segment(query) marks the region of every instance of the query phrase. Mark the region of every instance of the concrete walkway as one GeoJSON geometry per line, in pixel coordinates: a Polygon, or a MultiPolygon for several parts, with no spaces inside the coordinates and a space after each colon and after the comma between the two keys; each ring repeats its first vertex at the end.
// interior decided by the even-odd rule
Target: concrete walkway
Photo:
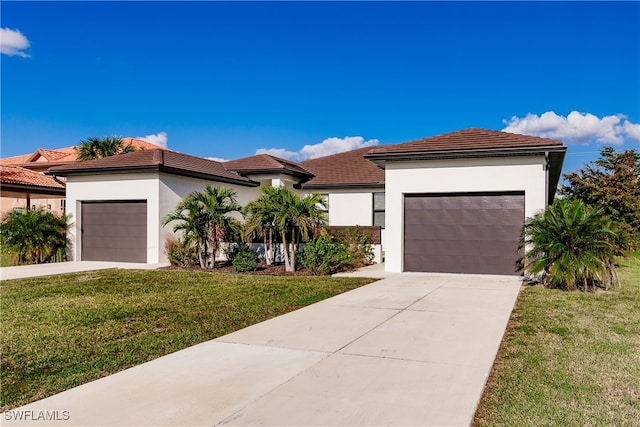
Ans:
{"type": "Polygon", "coordinates": [[[88,271],[114,268],[133,269],[154,269],[169,265],[169,263],[163,264],[130,263],[122,262],[84,261],[70,261],[66,262],[6,267],[0,268],[0,280],[7,280],[43,276],[88,271]]]}
{"type": "Polygon", "coordinates": [[[518,277],[402,273],[214,340],[200,344],[20,408],[2,414],[2,425],[69,425],[116,426],[160,425],[361,426],[467,426],[471,422],[520,288],[518,277]],[[15,416],[42,416],[56,417],[62,421],[35,422],[14,422],[15,416]]]}

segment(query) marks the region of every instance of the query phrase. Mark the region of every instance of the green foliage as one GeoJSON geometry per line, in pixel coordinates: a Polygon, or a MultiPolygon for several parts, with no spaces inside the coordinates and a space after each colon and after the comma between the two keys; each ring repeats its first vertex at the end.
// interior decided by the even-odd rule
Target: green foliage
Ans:
{"type": "Polygon", "coordinates": [[[562,187],[561,192],[566,196],[580,200],[589,206],[601,208],[606,215],[613,221],[618,231],[618,236],[615,242],[622,249],[631,249],[640,247],[640,153],[632,149],[617,154],[612,147],[604,147],[601,151],[601,157],[578,171],[563,175],[569,184],[562,187]]]}
{"type": "Polygon", "coordinates": [[[125,146],[122,137],[114,136],[101,138],[93,137],[89,137],[86,141],[82,140],[79,145],[74,147],[79,159],[82,161],[108,157],[118,154],[130,153],[135,151],[134,147],[130,145],[125,146]]]}
{"type": "Polygon", "coordinates": [[[189,245],[185,243],[184,239],[177,238],[172,236],[165,240],[165,251],[171,264],[180,267],[191,267],[199,264],[197,249],[193,245],[189,245]]]}
{"type": "Polygon", "coordinates": [[[352,262],[352,257],[346,245],[336,240],[330,236],[317,236],[305,244],[304,248],[300,254],[299,261],[301,265],[315,275],[323,275],[332,274],[342,270],[352,262]]]}
{"type": "Polygon", "coordinates": [[[349,264],[349,268],[359,268],[366,265],[370,265],[374,257],[373,246],[371,243],[371,235],[357,224],[355,227],[345,227],[342,229],[335,235],[336,239],[345,245],[349,253],[351,260],[349,264]]]}
{"type": "Polygon", "coordinates": [[[185,245],[189,247],[194,245],[198,253],[200,268],[210,267],[215,269],[215,256],[221,250],[223,242],[236,240],[241,228],[239,221],[228,215],[234,212],[239,212],[242,208],[236,201],[236,194],[232,189],[214,187],[207,185],[203,192],[195,191],[191,193],[179,202],[174,211],[163,218],[162,222],[163,226],[175,221],[173,232],[182,232],[185,245]]]}
{"type": "Polygon", "coordinates": [[[581,200],[558,199],[544,213],[540,213],[526,220],[520,247],[528,247],[524,269],[535,275],[544,273],[543,283],[550,286],[574,289],[581,283],[585,291],[588,284],[595,285],[602,284],[607,287],[612,283],[617,282],[617,276],[613,260],[619,253],[614,242],[616,235],[608,218],[600,208],[588,208],[581,200]]]}
{"type": "Polygon", "coordinates": [[[229,263],[232,263],[235,258],[239,253],[247,251],[252,251],[252,250],[247,243],[241,243],[232,242],[227,244],[226,248],[224,250],[225,255],[229,263]]]}
{"type": "Polygon", "coordinates": [[[255,252],[248,248],[243,248],[237,252],[233,258],[232,264],[236,272],[246,272],[255,271],[257,267],[258,261],[258,257],[255,252]]]}
{"type": "Polygon", "coordinates": [[[13,264],[34,264],[66,260],[66,249],[68,242],[66,235],[68,227],[68,218],[65,214],[60,216],[40,208],[20,212],[12,211],[5,214],[0,225],[0,240],[3,252],[11,254],[13,264]]]}
{"type": "Polygon", "coordinates": [[[247,217],[247,228],[248,234],[258,232],[265,237],[265,253],[273,254],[272,245],[274,234],[278,234],[284,246],[285,271],[295,271],[297,262],[296,255],[298,244],[305,241],[325,228],[327,223],[326,212],[326,202],[323,196],[319,194],[312,194],[301,197],[285,187],[262,188],[262,195],[255,201],[249,204],[245,210],[247,217]],[[267,245],[266,236],[270,237],[267,245]]]}

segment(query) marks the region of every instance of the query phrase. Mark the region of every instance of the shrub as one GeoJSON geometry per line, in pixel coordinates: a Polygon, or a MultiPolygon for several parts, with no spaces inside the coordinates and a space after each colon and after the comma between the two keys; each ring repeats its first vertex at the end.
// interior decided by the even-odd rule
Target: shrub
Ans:
{"type": "Polygon", "coordinates": [[[66,234],[68,227],[68,217],[64,215],[58,215],[40,208],[20,212],[12,211],[5,214],[0,225],[0,240],[3,252],[10,254],[13,264],[33,264],[62,261],[66,260],[66,249],[68,242],[66,234]]]}
{"type": "Polygon", "coordinates": [[[543,274],[543,283],[547,286],[575,289],[579,284],[586,290],[588,285],[603,285],[607,287],[612,283],[619,283],[614,265],[614,257],[620,254],[614,242],[618,233],[611,227],[611,222],[601,209],[590,208],[578,200],[558,199],[543,213],[539,213],[526,220],[520,245],[529,249],[526,255],[526,263],[524,267],[532,275],[543,274]]]}
{"type": "Polygon", "coordinates": [[[255,271],[257,267],[258,262],[258,258],[257,254],[247,247],[246,249],[243,249],[237,252],[234,257],[232,262],[235,272],[246,272],[255,271]]]}
{"type": "Polygon", "coordinates": [[[170,236],[165,241],[165,251],[171,264],[180,267],[189,267],[199,265],[197,250],[195,246],[187,245],[183,239],[177,238],[170,236]]]}
{"type": "Polygon", "coordinates": [[[350,261],[346,267],[353,269],[362,267],[366,265],[370,265],[374,257],[373,246],[371,243],[371,235],[364,229],[359,226],[353,227],[345,227],[338,232],[335,237],[338,241],[345,245],[350,256],[350,261]]]}
{"type": "Polygon", "coordinates": [[[228,262],[232,264],[235,258],[239,253],[244,252],[253,252],[249,245],[245,243],[237,243],[233,242],[227,244],[224,250],[224,252],[228,262]]]}
{"type": "Polygon", "coordinates": [[[339,242],[328,236],[317,236],[305,244],[303,251],[300,254],[299,260],[301,265],[315,275],[323,275],[332,274],[342,270],[351,263],[352,258],[345,244],[339,242]]]}

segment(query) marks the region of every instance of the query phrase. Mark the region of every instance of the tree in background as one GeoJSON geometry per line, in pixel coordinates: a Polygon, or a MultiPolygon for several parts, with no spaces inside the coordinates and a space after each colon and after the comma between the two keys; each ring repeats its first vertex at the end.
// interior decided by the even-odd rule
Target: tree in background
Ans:
{"type": "Polygon", "coordinates": [[[105,138],[90,137],[85,141],[80,141],[79,145],[75,147],[78,158],[82,161],[108,157],[118,154],[130,153],[136,151],[134,147],[130,145],[124,145],[123,138],[116,136],[111,137],[103,137],[105,138]]]}
{"type": "Polygon", "coordinates": [[[618,153],[611,147],[603,147],[600,154],[601,157],[575,172],[563,175],[568,183],[560,191],[567,197],[583,201],[586,205],[600,208],[612,221],[618,230],[617,245],[623,250],[638,248],[640,244],[640,153],[633,149],[618,153]]]}
{"type": "Polygon", "coordinates": [[[521,248],[528,247],[524,269],[534,275],[544,273],[543,284],[554,287],[563,287],[572,290],[581,284],[586,291],[588,285],[602,284],[606,287],[613,283],[619,284],[614,265],[614,257],[620,254],[615,242],[616,234],[602,208],[587,207],[581,200],[564,198],[558,199],[543,213],[539,213],[526,220],[520,243],[521,248]]]}
{"type": "Polygon", "coordinates": [[[68,242],[67,236],[68,222],[68,215],[57,215],[40,207],[20,212],[16,211],[10,211],[4,215],[0,224],[0,240],[3,251],[11,255],[13,264],[34,264],[66,260],[66,249],[68,242]]]}

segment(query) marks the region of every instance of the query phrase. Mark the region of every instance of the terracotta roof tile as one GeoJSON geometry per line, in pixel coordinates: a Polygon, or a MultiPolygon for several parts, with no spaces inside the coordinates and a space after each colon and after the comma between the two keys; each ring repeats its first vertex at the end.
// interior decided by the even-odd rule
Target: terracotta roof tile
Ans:
{"type": "MultiPolygon", "coordinates": [[[[78,161],[77,153],[75,149],[76,145],[71,147],[67,147],[55,149],[48,149],[40,148],[33,153],[0,159],[0,165],[26,165],[37,162],[44,163],[39,159],[44,158],[48,162],[69,162],[78,161]]],[[[131,145],[137,150],[167,149],[146,141],[133,138],[127,137],[122,138],[124,145],[131,145]]]]}
{"type": "Polygon", "coordinates": [[[514,148],[562,145],[562,141],[525,135],[475,128],[463,130],[421,139],[400,144],[376,147],[370,150],[369,154],[403,153],[460,150],[492,149],[497,148],[514,148]]]}
{"type": "Polygon", "coordinates": [[[223,164],[227,169],[235,171],[241,174],[275,172],[288,173],[301,176],[309,177],[314,174],[292,161],[265,154],[260,154],[226,162],[223,164]]]}
{"type": "Polygon", "coordinates": [[[152,150],[143,150],[100,159],[76,162],[50,168],[48,173],[63,176],[87,173],[106,173],[116,171],[142,171],[150,169],[193,176],[199,176],[253,186],[258,184],[232,171],[227,170],[222,163],[215,161],[162,149],[156,148],[152,150]]]}
{"type": "Polygon", "coordinates": [[[54,188],[65,188],[65,185],[52,177],[39,172],[32,171],[21,167],[1,165],[0,168],[0,181],[3,183],[19,184],[36,186],[54,188]]]}
{"type": "Polygon", "coordinates": [[[363,148],[309,160],[304,161],[300,163],[301,166],[313,173],[315,177],[303,185],[304,188],[342,185],[347,186],[354,186],[377,185],[383,184],[385,180],[385,172],[375,164],[363,157],[366,154],[371,150],[371,146],[363,148]]]}

